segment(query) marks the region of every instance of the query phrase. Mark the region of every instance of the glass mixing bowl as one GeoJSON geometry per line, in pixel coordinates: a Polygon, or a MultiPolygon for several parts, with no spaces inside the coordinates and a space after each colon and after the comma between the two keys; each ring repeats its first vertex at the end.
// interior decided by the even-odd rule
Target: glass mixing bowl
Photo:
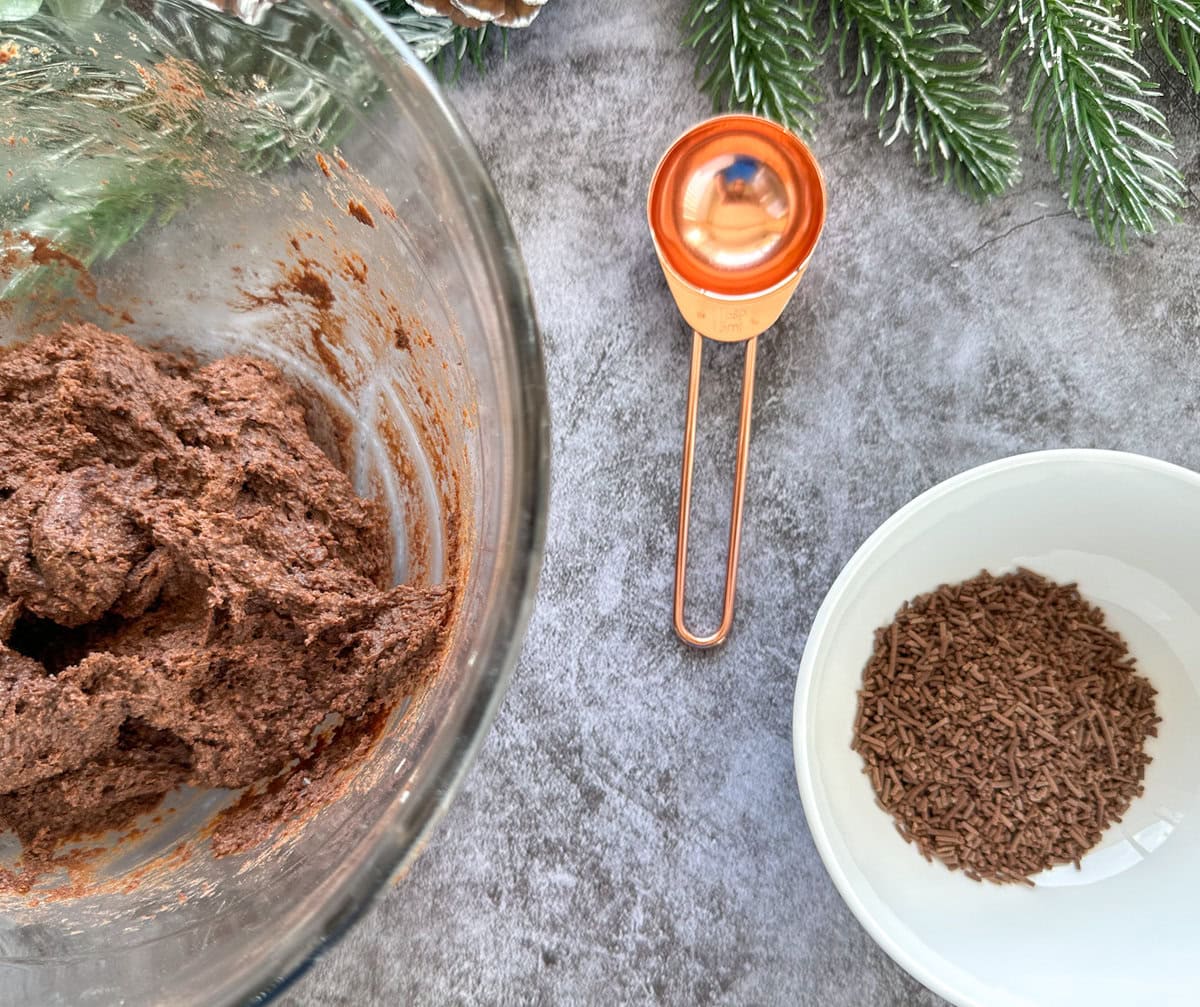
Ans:
{"type": "MultiPolygon", "coordinates": [[[[386,502],[395,534],[397,579],[457,582],[459,607],[443,670],[404,701],[335,798],[249,851],[215,858],[204,830],[237,794],[181,791],[124,835],[103,837],[85,878],[50,877],[27,894],[0,894],[0,1002],[27,1004],[224,1004],[276,992],[357,918],[389,881],[410,864],[455,793],[502,697],[531,609],[544,535],[548,470],[548,427],[542,356],[527,281],[507,218],[473,147],[423,67],[380,16],[360,0],[291,0],[224,11],[175,0],[0,0],[0,343],[77,318],[201,358],[241,351],[268,357],[314,393],[313,429],[332,431],[360,488],[386,502]]],[[[0,868],[20,855],[12,840],[0,838],[0,868]]]]}

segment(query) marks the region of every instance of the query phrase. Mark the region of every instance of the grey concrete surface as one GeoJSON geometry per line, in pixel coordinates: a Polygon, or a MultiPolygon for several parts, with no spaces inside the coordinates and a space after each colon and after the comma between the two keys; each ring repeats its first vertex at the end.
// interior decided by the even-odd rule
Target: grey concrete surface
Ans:
{"type": "MultiPolygon", "coordinates": [[[[508,62],[451,93],[495,175],[523,244],[544,328],[553,414],[554,479],[547,557],[538,607],[513,687],[462,793],[409,877],[284,997],[292,1007],[413,1003],[939,1005],[879,950],[841,902],[813,847],[795,784],[789,727],[795,679],[809,621],[839,569],[875,526],[921,490],[967,467],[1016,452],[1059,446],[1098,446],[1144,452],[1200,468],[1200,229],[1197,217],[1124,255],[1106,252],[1064,208],[1054,182],[1032,149],[1021,187],[984,207],[949,193],[914,165],[904,149],[882,150],[854,100],[831,94],[815,148],[829,177],[828,231],[796,300],[762,349],[736,634],[722,651],[700,655],[681,648],[669,628],[675,511],[689,341],[657,268],[644,223],[644,193],[656,159],[678,133],[708,112],[677,42],[678,3],[617,0],[600,5],[554,0],[530,32],[514,37],[508,62]]],[[[711,352],[705,370],[693,575],[696,622],[712,618],[719,588],[740,368],[738,350],[711,352]]],[[[1185,167],[1197,185],[1197,137],[1184,116],[1176,116],[1185,167]]]]}

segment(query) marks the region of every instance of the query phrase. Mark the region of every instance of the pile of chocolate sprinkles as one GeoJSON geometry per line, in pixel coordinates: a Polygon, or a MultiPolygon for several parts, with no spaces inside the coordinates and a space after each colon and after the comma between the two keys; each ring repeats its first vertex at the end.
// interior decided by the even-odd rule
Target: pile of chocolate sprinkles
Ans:
{"type": "Polygon", "coordinates": [[[1106,628],[1102,611],[1084,601],[1075,585],[1059,585],[1023,568],[998,578],[986,572],[958,585],[945,585],[904,605],[892,624],[876,631],[874,652],[863,674],[852,746],[862,757],[880,805],[894,817],[899,833],[921,851],[976,880],[1031,883],[1028,878],[1054,865],[1078,862],[1142,792],[1146,737],[1156,735],[1155,689],[1137,673],[1122,637],[1106,628]]]}

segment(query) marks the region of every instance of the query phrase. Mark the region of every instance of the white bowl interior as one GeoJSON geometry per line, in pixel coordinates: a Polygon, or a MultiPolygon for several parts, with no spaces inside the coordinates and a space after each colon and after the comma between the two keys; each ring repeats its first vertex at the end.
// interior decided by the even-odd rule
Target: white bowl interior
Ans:
{"type": "Polygon", "coordinates": [[[1200,623],[1200,476],[1159,461],[1112,452],[1058,451],[1010,458],[966,473],[927,492],[887,521],[853,557],[825,599],[807,644],[796,693],[794,741],[798,777],[811,830],[827,867],[852,910],[884,948],[918,979],[958,1005],[1194,1004],[1200,1001],[1200,623]],[[984,569],[999,573],[1023,565],[1060,582],[1075,582],[1126,639],[1143,675],[1158,689],[1159,737],[1149,740],[1145,792],[1076,869],[1069,865],[1041,874],[1034,889],[977,883],[923,858],[900,838],[887,814],[877,807],[860,758],[850,747],[857,691],[877,627],[888,624],[903,601],[944,583],[966,579],[984,569]]]}

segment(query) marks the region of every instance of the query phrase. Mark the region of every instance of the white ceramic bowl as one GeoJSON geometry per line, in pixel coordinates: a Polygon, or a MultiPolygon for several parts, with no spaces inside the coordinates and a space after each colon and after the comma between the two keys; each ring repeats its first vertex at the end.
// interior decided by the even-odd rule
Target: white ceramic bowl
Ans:
{"type": "Polygon", "coordinates": [[[1122,453],[1070,450],[1017,456],[972,470],[926,492],[889,519],[853,556],[821,605],[805,650],[796,693],[793,730],[797,775],[810,829],[828,870],[851,910],[882,947],[913,976],[955,1004],[976,1007],[1193,1006],[1200,1003],[1200,475],[1160,461],[1122,453]],[[888,815],[877,807],[859,756],[850,749],[856,695],[877,627],[887,624],[903,601],[943,583],[963,580],[985,569],[998,573],[1024,565],[1060,582],[1075,581],[1127,640],[1140,668],[1158,690],[1159,736],[1149,741],[1145,792],[1076,869],[1068,864],[1038,876],[1035,889],[977,883],[923,858],[897,835],[888,815]]]}

